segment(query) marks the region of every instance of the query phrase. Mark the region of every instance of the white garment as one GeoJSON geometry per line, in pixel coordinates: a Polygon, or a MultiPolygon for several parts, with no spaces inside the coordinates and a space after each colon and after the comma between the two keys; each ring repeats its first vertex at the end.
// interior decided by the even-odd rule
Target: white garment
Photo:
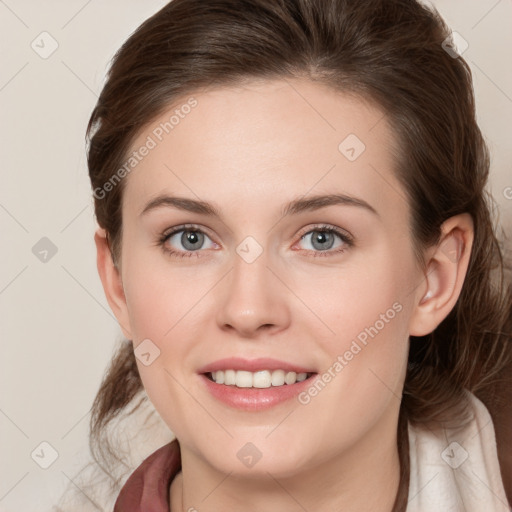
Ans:
{"type": "Polygon", "coordinates": [[[483,403],[469,392],[473,415],[473,420],[464,427],[433,432],[423,429],[417,429],[409,425],[410,460],[410,480],[407,512],[508,512],[512,510],[507,503],[499,466],[494,428],[490,414],[483,403]]]}
{"type": "Polygon", "coordinates": [[[161,418],[147,396],[143,388],[136,395],[130,404],[118,417],[110,423],[108,428],[105,432],[114,453],[118,454],[120,462],[107,468],[112,478],[93,460],[72,478],[59,502],[49,512],[112,512],[116,499],[122,487],[130,475],[142,462],[146,458],[159,448],[172,441],[175,437],[161,418]]]}
{"type": "MultiPolygon", "coordinates": [[[[498,462],[494,429],[490,415],[483,403],[470,393],[470,401],[473,411],[473,420],[464,427],[435,433],[409,425],[410,462],[410,480],[407,512],[508,512],[512,510],[507,504],[498,462]]],[[[111,427],[111,442],[117,454],[124,455],[122,464],[110,469],[122,486],[132,471],[150,454],[173,439],[173,435],[160,417],[147,397],[143,389],[133,401],[137,404],[142,397],[142,405],[133,411],[129,409],[116,420],[111,427]]],[[[73,479],[58,506],[52,508],[52,512],[110,512],[120,490],[94,462],[73,479]]]]}

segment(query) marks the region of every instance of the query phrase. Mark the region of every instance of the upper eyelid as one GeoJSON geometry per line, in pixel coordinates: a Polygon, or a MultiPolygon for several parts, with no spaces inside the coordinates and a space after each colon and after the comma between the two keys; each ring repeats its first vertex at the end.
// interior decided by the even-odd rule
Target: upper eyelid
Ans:
{"type": "Polygon", "coordinates": [[[200,227],[194,224],[187,224],[183,225],[177,226],[170,228],[163,231],[161,237],[163,238],[167,238],[173,235],[182,231],[195,231],[200,232],[207,235],[211,237],[210,231],[206,228],[200,227]]]}
{"type": "Polygon", "coordinates": [[[346,230],[342,228],[337,227],[327,224],[318,224],[318,225],[311,227],[305,229],[300,236],[301,238],[307,234],[316,231],[330,231],[335,233],[352,241],[354,237],[346,230]]]}

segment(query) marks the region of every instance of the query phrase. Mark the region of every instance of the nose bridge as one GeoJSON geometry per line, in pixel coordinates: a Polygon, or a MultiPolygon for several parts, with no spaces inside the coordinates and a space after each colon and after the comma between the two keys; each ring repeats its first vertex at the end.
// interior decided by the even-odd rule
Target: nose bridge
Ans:
{"type": "Polygon", "coordinates": [[[279,288],[279,284],[269,267],[269,255],[263,250],[258,252],[250,240],[240,244],[237,248],[237,254],[234,255],[233,268],[227,277],[222,301],[219,305],[218,318],[219,327],[226,329],[230,327],[244,336],[254,336],[264,325],[266,329],[280,330],[289,324],[289,311],[284,291],[279,288]]]}

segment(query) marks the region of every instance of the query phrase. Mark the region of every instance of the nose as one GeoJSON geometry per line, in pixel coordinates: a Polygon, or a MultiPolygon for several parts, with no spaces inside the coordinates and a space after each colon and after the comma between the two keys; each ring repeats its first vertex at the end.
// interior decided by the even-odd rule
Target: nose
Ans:
{"type": "Polygon", "coordinates": [[[244,338],[257,338],[258,336],[274,334],[288,327],[290,323],[290,312],[286,288],[280,280],[275,276],[275,270],[268,267],[268,260],[265,252],[255,261],[248,263],[235,254],[234,267],[224,280],[219,299],[217,318],[218,326],[225,331],[231,331],[244,338]]]}

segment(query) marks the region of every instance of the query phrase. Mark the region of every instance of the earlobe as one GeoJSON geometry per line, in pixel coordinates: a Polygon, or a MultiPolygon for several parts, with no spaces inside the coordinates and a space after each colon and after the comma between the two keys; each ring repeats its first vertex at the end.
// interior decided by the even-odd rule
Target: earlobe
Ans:
{"type": "Polygon", "coordinates": [[[116,317],[124,335],[127,339],[131,339],[131,332],[128,311],[120,272],[114,263],[105,230],[99,227],[94,236],[97,252],[97,268],[107,300],[111,309],[116,317]]]}
{"type": "Polygon", "coordinates": [[[429,248],[426,270],[423,285],[418,288],[417,301],[410,323],[410,336],[423,336],[432,332],[448,315],[455,305],[461,292],[469,264],[474,233],[472,218],[469,214],[462,214],[453,217],[444,222],[441,228],[441,237],[439,242],[434,248],[429,248]]]}

